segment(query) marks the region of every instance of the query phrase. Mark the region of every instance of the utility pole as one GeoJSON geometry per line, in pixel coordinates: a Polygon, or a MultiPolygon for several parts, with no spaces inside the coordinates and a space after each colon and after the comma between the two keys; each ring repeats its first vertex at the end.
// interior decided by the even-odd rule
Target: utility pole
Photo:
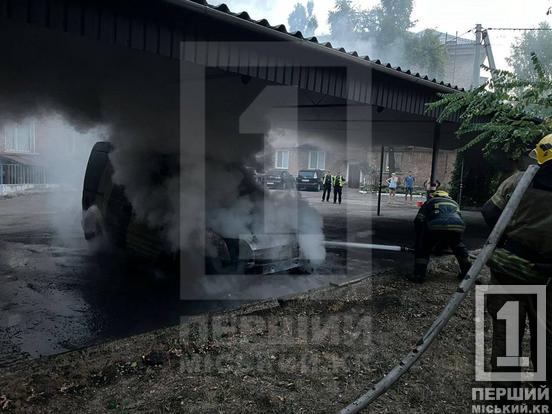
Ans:
{"type": "Polygon", "coordinates": [[[480,86],[480,75],[481,55],[482,33],[482,25],[477,23],[475,30],[476,37],[475,44],[475,53],[473,70],[472,85],[472,89],[480,86]]]}
{"type": "Polygon", "coordinates": [[[490,40],[489,35],[487,29],[482,32],[483,43],[485,48],[485,52],[489,63],[489,68],[495,70],[496,70],[496,66],[492,49],[490,40]]]}

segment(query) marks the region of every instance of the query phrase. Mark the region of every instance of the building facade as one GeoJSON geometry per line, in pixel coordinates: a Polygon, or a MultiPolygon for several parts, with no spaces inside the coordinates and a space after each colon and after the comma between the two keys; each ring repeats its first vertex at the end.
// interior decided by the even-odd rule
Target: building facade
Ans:
{"type": "MultiPolygon", "coordinates": [[[[325,143],[314,144],[310,143],[299,145],[274,145],[265,160],[265,170],[278,169],[286,170],[292,175],[296,176],[301,169],[318,169],[345,176],[349,187],[356,188],[365,186],[373,187],[378,185],[380,175],[381,155],[381,148],[350,148],[346,150],[343,146],[337,144],[325,143]]],[[[384,179],[390,176],[394,171],[399,177],[400,182],[410,171],[416,178],[417,186],[422,187],[423,183],[430,178],[432,162],[432,149],[410,146],[396,146],[394,147],[386,147],[384,154],[384,168],[383,173],[384,179]]],[[[445,188],[449,187],[456,160],[456,151],[440,150],[438,156],[436,171],[436,179],[440,181],[445,188]]]]}
{"type": "Polygon", "coordinates": [[[47,183],[47,175],[45,166],[40,163],[40,159],[38,151],[37,130],[37,122],[34,120],[28,120],[24,122],[8,124],[0,129],[0,185],[43,184],[47,183]]]}
{"type": "MultiPolygon", "coordinates": [[[[385,148],[384,156],[384,168],[383,175],[385,179],[395,172],[399,178],[399,183],[403,183],[406,176],[410,173],[416,178],[416,187],[422,187],[425,181],[429,180],[431,176],[432,160],[432,150],[428,148],[409,146],[385,148]]],[[[447,150],[440,150],[438,154],[435,177],[441,184],[444,189],[450,186],[458,152],[447,150]]],[[[379,180],[381,159],[381,149],[368,152],[369,163],[370,168],[368,173],[362,177],[362,182],[367,185],[377,185],[379,180]]]]}
{"type": "MultiPolygon", "coordinates": [[[[444,80],[463,88],[470,89],[473,83],[473,72],[476,53],[475,42],[473,39],[467,39],[446,33],[438,32],[437,33],[446,50],[448,58],[445,67],[444,80]]],[[[484,63],[486,56],[482,49],[480,56],[480,60],[477,65],[480,66],[484,63]]],[[[486,77],[481,77],[479,84],[485,83],[486,77]]]]}

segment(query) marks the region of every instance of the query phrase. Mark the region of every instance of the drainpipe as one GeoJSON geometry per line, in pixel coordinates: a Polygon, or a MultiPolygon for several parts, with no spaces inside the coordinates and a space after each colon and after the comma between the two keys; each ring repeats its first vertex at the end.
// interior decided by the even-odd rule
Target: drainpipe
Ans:
{"type": "Polygon", "coordinates": [[[434,129],[432,149],[432,160],[430,178],[430,183],[435,182],[437,170],[437,165],[440,145],[441,133],[441,123],[435,123],[434,129]]]}
{"type": "Polygon", "coordinates": [[[381,150],[380,171],[379,181],[378,192],[377,217],[381,215],[381,204],[383,176],[384,159],[385,151],[385,146],[382,145],[381,150]]]}

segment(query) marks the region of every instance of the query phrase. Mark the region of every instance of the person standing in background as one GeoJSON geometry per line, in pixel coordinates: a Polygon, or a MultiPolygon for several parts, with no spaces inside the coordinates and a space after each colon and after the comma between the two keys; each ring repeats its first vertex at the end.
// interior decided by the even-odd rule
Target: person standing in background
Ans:
{"type": "Polygon", "coordinates": [[[415,183],[415,177],[413,176],[411,171],[409,171],[407,176],[406,176],[404,181],[405,187],[405,200],[406,202],[409,194],[411,203],[413,199],[413,194],[415,183]]]}
{"type": "Polygon", "coordinates": [[[344,177],[339,173],[339,174],[334,177],[333,176],[334,196],[334,205],[339,199],[339,204],[341,204],[342,200],[342,190],[344,185],[346,181],[344,177]]]}
{"type": "Polygon", "coordinates": [[[331,192],[332,180],[331,172],[327,171],[324,175],[322,179],[323,190],[322,201],[322,202],[326,201],[329,202],[331,192]]]}
{"type": "Polygon", "coordinates": [[[387,184],[388,184],[389,194],[389,203],[391,202],[392,198],[396,196],[396,192],[398,185],[398,178],[395,172],[393,172],[391,177],[386,180],[387,184]]]}

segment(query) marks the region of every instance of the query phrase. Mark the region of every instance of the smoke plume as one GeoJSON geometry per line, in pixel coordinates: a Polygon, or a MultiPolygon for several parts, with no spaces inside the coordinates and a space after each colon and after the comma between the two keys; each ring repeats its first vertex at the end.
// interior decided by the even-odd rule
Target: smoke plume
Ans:
{"type": "MultiPolygon", "coordinates": [[[[194,90],[193,83],[174,60],[37,29],[16,32],[7,24],[0,29],[0,47],[4,54],[0,72],[0,123],[18,121],[29,116],[49,117],[55,114],[62,116],[72,127],[83,133],[101,126],[115,147],[111,159],[114,169],[113,181],[122,185],[138,219],[162,231],[172,249],[194,249],[205,225],[226,237],[265,233],[297,234],[303,256],[316,263],[324,259],[322,221],[315,211],[293,194],[276,197],[266,196],[258,189],[245,191],[243,185],[253,180],[243,165],[253,165],[256,155],[264,150],[263,134],[271,128],[269,120],[264,120],[267,129],[256,134],[240,134],[238,118],[245,106],[262,88],[257,82],[241,83],[239,77],[208,82],[206,89],[208,98],[206,117],[197,119],[198,108],[202,107],[201,97],[190,94],[182,105],[181,94],[194,90]],[[176,155],[178,169],[167,168],[176,155]]],[[[197,68],[190,67],[191,71],[197,75],[197,68]]]]}

